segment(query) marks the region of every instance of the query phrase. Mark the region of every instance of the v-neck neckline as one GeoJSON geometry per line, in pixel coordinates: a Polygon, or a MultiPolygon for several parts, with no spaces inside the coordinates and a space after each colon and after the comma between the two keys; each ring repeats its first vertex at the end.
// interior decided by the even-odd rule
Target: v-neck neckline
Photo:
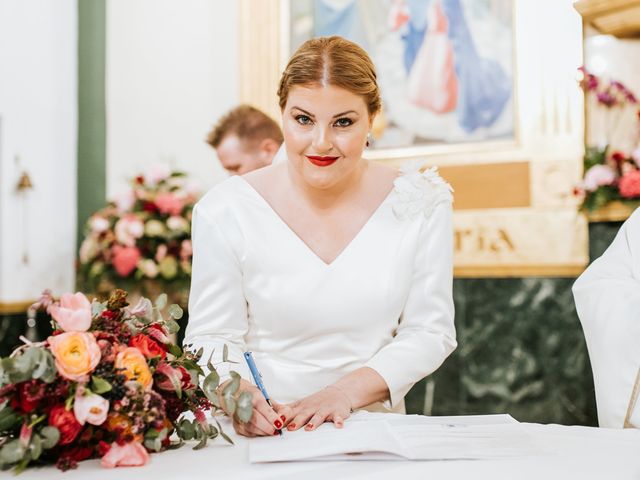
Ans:
{"type": "Polygon", "coordinates": [[[389,200],[394,192],[394,188],[391,189],[362,226],[356,233],[344,246],[334,258],[328,263],[313,250],[307,242],[294,230],[290,226],[275,209],[248,181],[241,176],[237,176],[250,192],[254,196],[260,201],[277,221],[287,231],[290,236],[294,237],[313,258],[321,263],[326,268],[331,267],[342,258],[354,243],[362,236],[377,215],[382,211],[383,207],[389,200]]]}

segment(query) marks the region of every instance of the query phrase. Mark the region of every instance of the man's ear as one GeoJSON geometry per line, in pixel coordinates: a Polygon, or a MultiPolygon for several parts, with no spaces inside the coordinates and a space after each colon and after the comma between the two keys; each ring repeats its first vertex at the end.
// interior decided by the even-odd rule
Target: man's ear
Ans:
{"type": "Polygon", "coordinates": [[[280,147],[279,143],[273,139],[269,138],[266,138],[260,142],[259,147],[260,155],[264,157],[264,159],[270,163],[280,147]]]}

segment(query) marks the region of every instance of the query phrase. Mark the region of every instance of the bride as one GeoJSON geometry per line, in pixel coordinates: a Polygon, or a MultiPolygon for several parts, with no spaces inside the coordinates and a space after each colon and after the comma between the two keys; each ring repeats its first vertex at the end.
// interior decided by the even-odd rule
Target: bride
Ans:
{"type": "Polygon", "coordinates": [[[253,394],[254,413],[249,423],[234,422],[236,432],[247,436],[272,435],[280,428],[313,430],[328,420],[340,428],[354,409],[404,412],[404,396],[416,382],[435,371],[456,347],[452,293],[452,198],[450,188],[434,171],[398,173],[395,169],[362,158],[372,123],[382,104],[371,59],[359,46],[338,36],[310,39],[293,55],[282,76],[278,92],[288,161],[226,180],[212,189],[195,207],[193,221],[193,271],[185,342],[204,349],[203,359],[208,359],[213,349],[218,356],[227,344],[234,369],[242,375],[241,389],[253,394]],[[275,402],[270,406],[253,383],[242,352],[252,350],[266,388],[275,402]]]}

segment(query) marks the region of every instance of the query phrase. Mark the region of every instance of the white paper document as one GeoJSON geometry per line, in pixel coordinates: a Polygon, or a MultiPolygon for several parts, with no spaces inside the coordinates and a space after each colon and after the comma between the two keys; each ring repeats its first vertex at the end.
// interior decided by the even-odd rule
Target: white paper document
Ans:
{"type": "Polygon", "coordinates": [[[302,430],[294,432],[285,431],[280,437],[263,437],[252,439],[249,443],[249,454],[251,463],[316,460],[434,460],[479,459],[521,456],[530,444],[528,435],[518,422],[508,415],[433,417],[413,415],[379,414],[360,412],[348,420],[342,429],[338,429],[331,423],[325,423],[312,433],[302,430]]]}

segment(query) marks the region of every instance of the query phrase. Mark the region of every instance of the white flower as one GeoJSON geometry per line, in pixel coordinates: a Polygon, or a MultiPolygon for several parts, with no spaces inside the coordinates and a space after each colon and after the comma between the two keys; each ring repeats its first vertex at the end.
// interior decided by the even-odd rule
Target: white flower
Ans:
{"type": "Polygon", "coordinates": [[[117,195],[114,201],[117,209],[120,214],[130,211],[135,203],[136,199],[134,190],[130,189],[117,195]]]}
{"type": "Polygon", "coordinates": [[[160,182],[169,178],[171,174],[171,168],[166,164],[157,164],[151,166],[147,172],[146,176],[149,182],[153,185],[160,183],[160,182]]]}
{"type": "Polygon", "coordinates": [[[95,257],[100,251],[99,245],[93,236],[87,236],[82,243],[79,252],[79,259],[82,264],[86,264],[95,257]]]}
{"type": "Polygon", "coordinates": [[[153,260],[149,259],[139,260],[137,267],[144,275],[149,278],[156,278],[159,272],[158,266],[153,260]]]}
{"type": "Polygon", "coordinates": [[[144,228],[144,232],[150,237],[158,237],[163,235],[165,231],[164,223],[158,220],[153,219],[147,221],[144,228]]]}
{"type": "Polygon", "coordinates": [[[89,223],[90,228],[92,232],[97,234],[105,232],[109,227],[110,223],[106,218],[95,215],[90,218],[89,223]]]}
{"type": "Polygon", "coordinates": [[[393,211],[397,218],[402,219],[415,218],[418,214],[423,214],[425,218],[429,218],[438,204],[443,203],[451,203],[453,199],[451,186],[438,174],[438,168],[434,166],[420,173],[420,162],[408,162],[400,168],[401,174],[394,182],[394,190],[396,194],[396,202],[393,206],[393,211]]]}
{"type": "Polygon", "coordinates": [[[115,232],[117,241],[121,244],[130,247],[135,246],[136,239],[141,238],[144,232],[144,224],[139,218],[134,215],[127,215],[118,220],[115,226],[115,232]]]}
{"type": "Polygon", "coordinates": [[[179,216],[172,216],[167,219],[167,225],[171,231],[177,231],[182,232],[188,230],[189,224],[187,220],[183,217],[179,216]]]}
{"type": "Polygon", "coordinates": [[[593,166],[585,173],[583,181],[583,188],[587,191],[592,192],[596,190],[601,186],[610,185],[616,180],[616,172],[610,167],[606,165],[598,165],[593,166]]]}

